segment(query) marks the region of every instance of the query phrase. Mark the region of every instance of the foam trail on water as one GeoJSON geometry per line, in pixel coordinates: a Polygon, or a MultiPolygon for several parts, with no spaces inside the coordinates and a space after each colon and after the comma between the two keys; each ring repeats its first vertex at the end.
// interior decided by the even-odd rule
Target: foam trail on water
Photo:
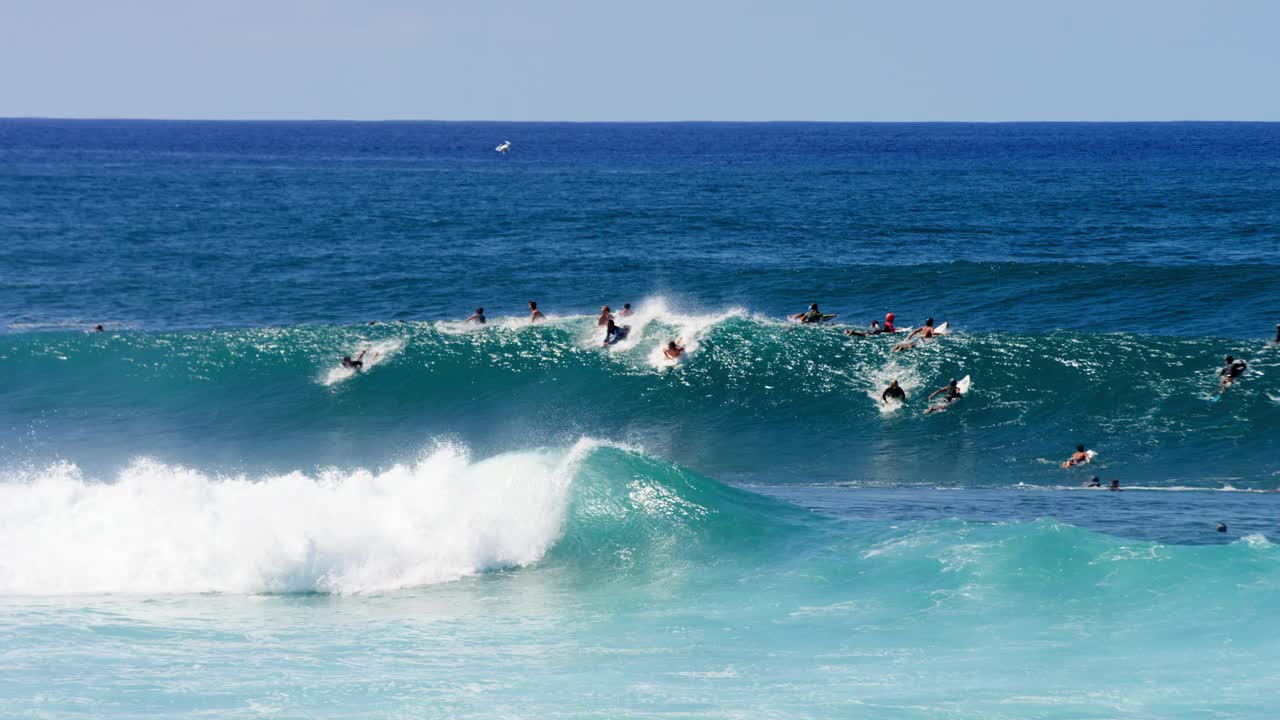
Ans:
{"type": "Polygon", "coordinates": [[[475,463],[458,446],[440,446],[414,462],[377,472],[329,470],[312,477],[301,472],[255,479],[213,477],[201,471],[139,459],[110,482],[96,482],[68,463],[0,482],[0,594],[255,592],[363,592],[444,582],[489,569],[520,566],[538,561],[558,538],[568,505],[574,467],[597,443],[584,439],[570,450],[509,453],[475,463]]]}

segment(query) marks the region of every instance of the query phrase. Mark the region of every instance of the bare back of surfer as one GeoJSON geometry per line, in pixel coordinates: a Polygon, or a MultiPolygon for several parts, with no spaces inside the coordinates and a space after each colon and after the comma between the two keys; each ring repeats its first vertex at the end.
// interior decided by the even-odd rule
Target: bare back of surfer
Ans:
{"type": "Polygon", "coordinates": [[[608,322],[614,318],[614,317],[609,306],[602,306],[600,314],[597,321],[597,326],[605,326],[608,322]]]}
{"type": "Polygon", "coordinates": [[[927,318],[925,325],[912,331],[903,342],[893,348],[893,352],[900,352],[914,348],[917,344],[912,340],[918,335],[921,340],[929,339],[935,337],[934,322],[934,318],[927,318]]]}
{"type": "Polygon", "coordinates": [[[666,359],[671,360],[675,360],[682,356],[685,351],[685,348],[677,343],[677,341],[669,341],[668,345],[663,349],[663,353],[666,359]]]}
{"type": "Polygon", "coordinates": [[[530,300],[528,303],[528,307],[531,313],[530,318],[531,323],[535,323],[546,319],[544,314],[538,309],[536,301],[530,300]]]}
{"type": "Polygon", "coordinates": [[[1083,444],[1079,444],[1074,452],[1067,461],[1061,463],[1064,469],[1084,464],[1088,464],[1092,458],[1083,444]]]}

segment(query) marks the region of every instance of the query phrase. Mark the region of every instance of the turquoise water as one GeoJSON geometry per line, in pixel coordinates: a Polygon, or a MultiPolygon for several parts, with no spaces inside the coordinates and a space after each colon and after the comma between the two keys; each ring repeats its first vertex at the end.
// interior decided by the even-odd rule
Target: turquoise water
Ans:
{"type": "Polygon", "coordinates": [[[1280,129],[1271,125],[547,125],[0,121],[0,320],[0,694],[0,717],[615,717],[1140,718],[1271,717],[1280,647],[1266,620],[1280,607],[1277,513],[1280,349],[1270,345],[1280,292],[1280,129]],[[951,334],[906,353],[892,352],[896,340],[843,335],[889,310],[902,326],[949,320],[951,334]],[[602,303],[635,305],[627,341],[605,349],[593,314],[602,303]],[[925,394],[967,375],[973,389],[947,412],[925,416],[925,394]],[[1247,358],[1250,371],[1218,400],[1215,373],[1226,353],[1247,358]],[[784,321],[814,300],[839,318],[819,328],[784,321]],[[1059,467],[1078,442],[1100,452],[1087,468],[1059,467]],[[908,390],[906,406],[884,407],[877,395],[894,378],[908,390]],[[662,362],[659,345],[679,336],[689,351],[679,365],[662,362]],[[371,362],[361,374],[341,371],[338,358],[366,349],[371,362]],[[551,321],[530,327],[522,303],[536,297],[551,321]],[[1092,474],[1121,480],[1123,493],[1083,487],[1092,474]],[[458,322],[479,303],[492,318],[484,328],[458,322]],[[496,158],[491,146],[510,136],[513,154],[496,158]]]}

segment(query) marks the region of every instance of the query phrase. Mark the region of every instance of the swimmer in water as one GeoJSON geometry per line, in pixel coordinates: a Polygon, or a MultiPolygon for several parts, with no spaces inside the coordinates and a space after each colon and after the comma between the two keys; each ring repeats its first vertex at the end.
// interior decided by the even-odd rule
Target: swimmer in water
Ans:
{"type": "Polygon", "coordinates": [[[604,326],[614,317],[608,305],[602,306],[597,323],[598,326],[604,326]]]}
{"type": "Polygon", "coordinates": [[[349,356],[344,356],[342,362],[342,367],[355,370],[361,370],[363,367],[362,359],[366,352],[363,350],[353,359],[349,356]]]}
{"type": "Polygon", "coordinates": [[[873,320],[869,326],[868,330],[864,331],[852,329],[846,330],[845,335],[852,336],[866,337],[881,334],[885,332],[877,320],[873,320]]]}
{"type": "Polygon", "coordinates": [[[806,312],[790,316],[792,319],[797,320],[803,324],[817,323],[822,321],[824,318],[823,314],[820,312],[817,303],[812,303],[806,312]]]}
{"type": "Polygon", "coordinates": [[[618,313],[620,317],[627,317],[633,314],[630,303],[624,303],[624,304],[620,312],[618,313]]]}
{"type": "Polygon", "coordinates": [[[477,307],[472,315],[465,319],[464,322],[473,322],[479,324],[485,324],[487,320],[484,314],[484,309],[481,307],[477,307]]]}
{"type": "Polygon", "coordinates": [[[1091,462],[1091,458],[1086,450],[1084,445],[1080,444],[1068,460],[1061,463],[1064,469],[1091,462]]]}
{"type": "Polygon", "coordinates": [[[1112,479],[1110,482],[1109,491],[1121,491],[1119,479],[1112,479]]]}
{"type": "Polygon", "coordinates": [[[906,400],[906,393],[895,378],[891,383],[882,393],[881,399],[883,404],[887,404],[891,400],[895,400],[901,402],[906,400]]]}
{"type": "Polygon", "coordinates": [[[602,345],[607,346],[619,342],[625,338],[629,331],[629,326],[617,326],[611,316],[607,321],[605,338],[602,345]]]}
{"type": "Polygon", "coordinates": [[[677,341],[670,341],[663,350],[663,353],[666,359],[671,360],[675,360],[682,356],[685,351],[684,347],[677,344],[677,341]]]}
{"type": "Polygon", "coordinates": [[[101,324],[97,324],[94,328],[94,332],[104,332],[104,326],[101,324]]]}
{"type": "Polygon", "coordinates": [[[1219,393],[1224,392],[1244,373],[1247,368],[1246,360],[1234,358],[1229,354],[1225,359],[1224,367],[1218,371],[1220,378],[1219,393]]]}
{"type": "Polygon", "coordinates": [[[530,300],[528,303],[528,307],[531,313],[530,319],[532,324],[546,319],[544,314],[538,309],[536,301],[530,300]]]}

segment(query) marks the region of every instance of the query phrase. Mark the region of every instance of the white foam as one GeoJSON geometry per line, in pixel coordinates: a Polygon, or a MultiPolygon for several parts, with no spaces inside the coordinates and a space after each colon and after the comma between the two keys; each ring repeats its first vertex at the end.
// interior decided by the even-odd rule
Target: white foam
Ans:
{"type": "Polygon", "coordinates": [[[414,462],[382,470],[328,471],[312,476],[300,472],[254,479],[214,477],[192,469],[146,460],[137,461],[108,483],[89,479],[74,465],[61,465],[0,481],[0,594],[260,592],[309,591],[355,593],[444,582],[490,569],[521,566],[538,561],[558,538],[567,507],[574,466],[599,442],[583,440],[570,452],[539,451],[506,454],[472,463],[463,449],[442,445],[414,462]]]}

